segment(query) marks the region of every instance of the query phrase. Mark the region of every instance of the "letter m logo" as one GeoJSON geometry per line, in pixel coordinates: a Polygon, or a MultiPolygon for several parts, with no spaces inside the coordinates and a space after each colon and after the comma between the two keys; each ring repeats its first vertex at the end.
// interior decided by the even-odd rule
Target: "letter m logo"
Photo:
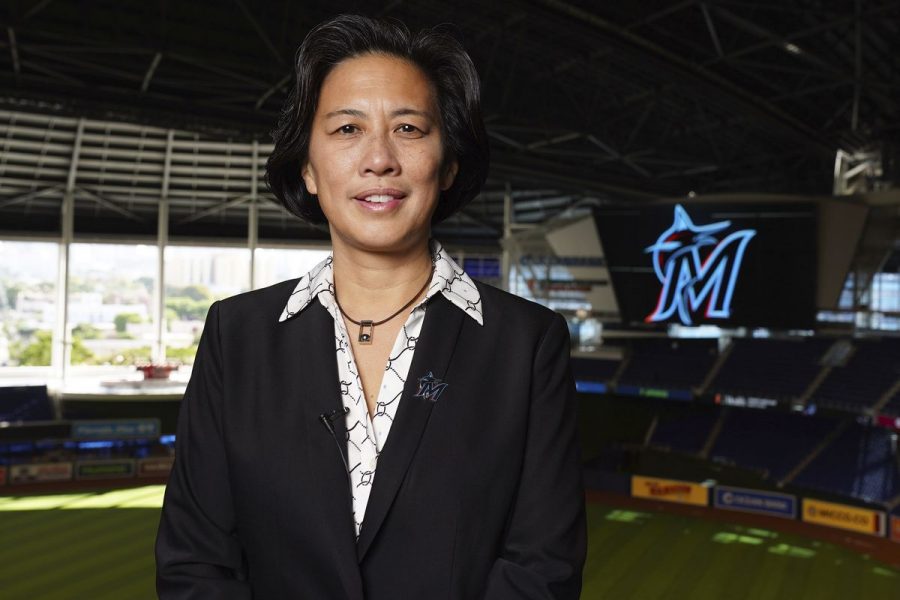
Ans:
{"type": "Polygon", "coordinates": [[[416,397],[422,397],[432,402],[436,402],[441,394],[446,388],[448,384],[434,377],[433,373],[430,371],[424,376],[419,379],[419,386],[418,391],[413,395],[416,397]]]}
{"type": "Polygon", "coordinates": [[[644,250],[652,255],[654,272],[662,285],[656,307],[652,313],[645,318],[646,323],[664,321],[676,316],[684,325],[691,325],[695,314],[699,312],[705,303],[704,317],[723,319],[731,317],[731,305],[744,254],[751,239],[756,235],[756,231],[748,229],[733,232],[721,238],[717,234],[731,225],[730,220],[706,225],[695,225],[682,207],[678,205],[675,209],[675,220],[672,226],[661,234],[656,243],[644,250]]]}

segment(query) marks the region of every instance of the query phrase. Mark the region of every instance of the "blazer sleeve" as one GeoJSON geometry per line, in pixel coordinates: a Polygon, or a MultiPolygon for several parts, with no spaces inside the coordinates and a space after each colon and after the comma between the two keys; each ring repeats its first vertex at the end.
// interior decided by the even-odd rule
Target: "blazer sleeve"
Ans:
{"type": "Polygon", "coordinates": [[[177,600],[223,598],[238,600],[251,598],[241,545],[236,533],[235,514],[230,490],[229,473],[222,433],[223,370],[219,331],[219,303],[215,302],[209,309],[190,380],[181,403],[176,431],[175,460],[166,489],[156,542],[157,590],[160,600],[177,600]]]}
{"type": "Polygon", "coordinates": [[[518,490],[514,501],[501,552],[489,573],[484,600],[577,600],[580,596],[587,541],[584,494],[580,451],[576,437],[576,406],[575,387],[570,365],[569,334],[565,319],[556,313],[539,346],[533,366],[527,440],[518,490]]]}

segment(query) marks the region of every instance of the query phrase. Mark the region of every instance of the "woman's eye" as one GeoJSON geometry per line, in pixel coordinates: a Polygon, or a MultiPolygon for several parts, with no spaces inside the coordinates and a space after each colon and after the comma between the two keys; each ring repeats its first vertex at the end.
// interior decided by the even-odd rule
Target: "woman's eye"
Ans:
{"type": "Polygon", "coordinates": [[[340,133],[345,134],[351,134],[355,133],[358,129],[355,125],[342,125],[338,130],[340,133]]]}
{"type": "Polygon", "coordinates": [[[421,131],[418,128],[412,125],[408,124],[404,124],[397,129],[402,133],[417,133],[421,131]]]}

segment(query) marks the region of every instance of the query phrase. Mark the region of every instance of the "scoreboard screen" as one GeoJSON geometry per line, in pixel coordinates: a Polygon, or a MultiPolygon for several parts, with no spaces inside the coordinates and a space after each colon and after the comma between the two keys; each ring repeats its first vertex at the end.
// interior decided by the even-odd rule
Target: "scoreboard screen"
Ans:
{"type": "Polygon", "coordinates": [[[719,204],[697,202],[678,204],[658,204],[633,208],[600,208],[595,210],[595,219],[622,317],[629,323],[740,326],[757,326],[788,329],[813,328],[815,317],[817,250],[817,211],[813,203],[719,204]]]}

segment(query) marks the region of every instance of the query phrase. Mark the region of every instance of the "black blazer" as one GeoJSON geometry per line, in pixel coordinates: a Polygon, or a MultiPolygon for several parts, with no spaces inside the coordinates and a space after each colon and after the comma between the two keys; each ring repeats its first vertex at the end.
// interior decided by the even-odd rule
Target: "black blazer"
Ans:
{"type": "MultiPolygon", "coordinates": [[[[586,550],[586,525],[579,450],[576,438],[574,383],[569,364],[569,337],[565,319],[547,308],[478,282],[485,324],[481,326],[438,293],[429,302],[407,381],[389,437],[381,453],[359,540],[355,542],[348,479],[341,453],[318,415],[342,409],[331,316],[317,300],[285,323],[277,320],[297,279],[214,303],[210,309],[178,420],[174,467],[167,487],[156,544],[157,588],[161,599],[419,599],[578,599],[586,550]],[[417,395],[419,378],[429,372],[447,384],[435,402],[417,395]]],[[[337,439],[344,440],[343,418],[335,419],[337,439]]]]}

